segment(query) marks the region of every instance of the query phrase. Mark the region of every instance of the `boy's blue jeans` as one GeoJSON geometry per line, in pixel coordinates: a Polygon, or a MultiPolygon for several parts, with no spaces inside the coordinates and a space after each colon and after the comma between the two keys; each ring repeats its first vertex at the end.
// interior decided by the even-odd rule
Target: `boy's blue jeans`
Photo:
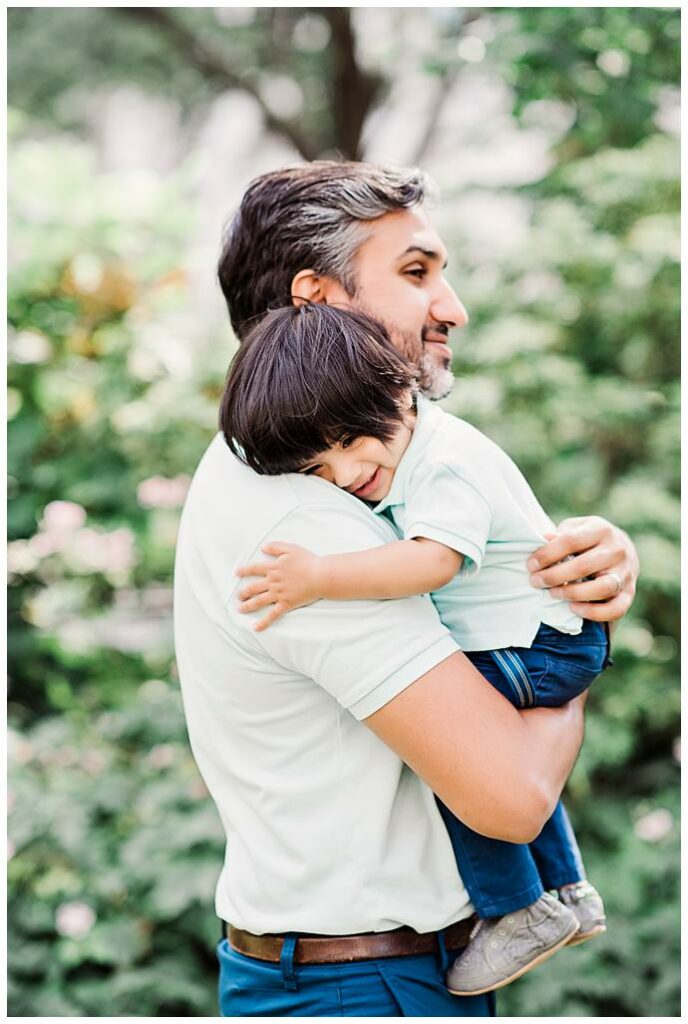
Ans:
{"type": "MultiPolygon", "coordinates": [[[[559,803],[537,839],[527,845],[513,844],[481,836],[462,823],[438,801],[454,850],[462,878],[480,918],[499,916],[525,907],[537,900],[544,891],[579,881],[585,877],[580,851],[563,804],[559,803]]],[[[516,707],[560,706],[584,691],[609,663],[607,632],[602,624],[585,621],[581,634],[570,636],[545,625],[541,625],[531,648],[506,648],[501,650],[465,653],[478,670],[516,707]]]]}

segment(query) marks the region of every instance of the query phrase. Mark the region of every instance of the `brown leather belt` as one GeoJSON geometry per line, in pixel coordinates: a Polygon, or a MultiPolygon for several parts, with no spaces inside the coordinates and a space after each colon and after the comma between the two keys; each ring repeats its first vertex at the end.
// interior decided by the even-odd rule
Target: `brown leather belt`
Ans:
{"type": "MultiPolygon", "coordinates": [[[[435,953],[438,948],[438,932],[420,934],[408,927],[402,927],[391,931],[341,936],[299,936],[295,949],[294,962],[302,964],[331,963],[343,963],[362,960],[435,953]]],[[[225,933],[232,948],[241,953],[259,960],[279,963],[285,935],[256,935],[225,923],[225,933]]],[[[447,951],[455,951],[466,946],[476,918],[473,916],[448,927],[443,933],[447,951]]]]}

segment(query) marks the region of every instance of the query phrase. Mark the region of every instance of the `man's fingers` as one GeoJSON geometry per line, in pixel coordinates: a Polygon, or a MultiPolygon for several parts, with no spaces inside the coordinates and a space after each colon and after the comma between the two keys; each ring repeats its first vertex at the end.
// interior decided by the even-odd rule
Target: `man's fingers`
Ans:
{"type": "Polygon", "coordinates": [[[632,602],[632,595],[624,590],[611,600],[595,603],[572,602],[570,606],[574,613],[588,620],[602,622],[612,622],[624,617],[632,602]]]}
{"type": "Polygon", "coordinates": [[[604,573],[594,579],[570,583],[565,586],[558,586],[550,589],[550,593],[553,597],[571,602],[609,601],[620,593],[623,587],[623,582],[620,574],[614,574],[604,573]]]}
{"type": "Polygon", "coordinates": [[[544,568],[572,554],[579,554],[596,546],[604,546],[615,550],[617,554],[616,561],[625,556],[625,549],[621,540],[623,534],[604,519],[594,516],[570,518],[559,524],[555,538],[532,553],[527,564],[531,572],[544,568]]]}
{"type": "Polygon", "coordinates": [[[613,563],[613,553],[605,547],[597,546],[583,553],[540,571],[531,577],[531,584],[537,587],[554,587],[569,583],[600,573],[613,571],[609,568],[613,563]]]}
{"type": "Polygon", "coordinates": [[[235,570],[235,575],[241,578],[249,576],[265,576],[270,570],[273,567],[274,563],[254,563],[249,565],[240,567],[235,570]]]}
{"type": "Polygon", "coordinates": [[[256,583],[251,583],[247,586],[242,588],[236,597],[237,597],[242,601],[248,601],[249,597],[254,597],[258,594],[264,594],[269,588],[268,584],[266,580],[257,580],[256,583]]]}
{"type": "Polygon", "coordinates": [[[254,627],[254,631],[259,632],[264,630],[285,614],[288,609],[284,606],[280,604],[276,604],[254,627]]]}
{"type": "Polygon", "coordinates": [[[582,532],[574,534],[570,532],[557,535],[554,539],[543,545],[530,555],[527,561],[527,568],[532,572],[536,572],[562,560],[573,554],[582,552],[594,546],[595,540],[591,535],[590,540],[582,543],[582,532]]]}

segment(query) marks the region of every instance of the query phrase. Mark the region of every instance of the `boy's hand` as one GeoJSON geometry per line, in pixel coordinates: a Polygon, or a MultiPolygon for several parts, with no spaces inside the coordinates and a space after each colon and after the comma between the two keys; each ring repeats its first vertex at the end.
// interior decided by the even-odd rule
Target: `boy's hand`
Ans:
{"type": "Polygon", "coordinates": [[[254,627],[254,631],[263,631],[287,612],[314,602],[321,597],[318,585],[318,556],[295,544],[279,542],[273,542],[260,547],[263,553],[275,556],[274,561],[253,564],[239,568],[235,574],[240,577],[257,576],[261,579],[242,588],[238,594],[240,602],[239,612],[247,613],[271,606],[269,611],[254,627]]]}

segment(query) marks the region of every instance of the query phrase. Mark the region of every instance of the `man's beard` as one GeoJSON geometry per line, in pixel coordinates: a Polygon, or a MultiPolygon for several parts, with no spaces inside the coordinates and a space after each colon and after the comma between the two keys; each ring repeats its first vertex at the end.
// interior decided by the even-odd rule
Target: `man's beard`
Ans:
{"type": "Polygon", "coordinates": [[[414,333],[402,331],[387,323],[362,303],[354,291],[355,306],[362,312],[383,324],[396,348],[418,369],[418,384],[423,395],[429,399],[436,401],[448,396],[452,391],[454,379],[450,364],[438,363],[430,354],[421,339],[414,333]]]}
{"type": "Polygon", "coordinates": [[[454,376],[451,369],[451,365],[443,361],[438,363],[425,346],[416,335],[405,332],[393,331],[388,330],[396,346],[418,369],[418,380],[420,390],[424,396],[431,400],[439,400],[446,397],[451,393],[454,382],[454,376]]]}
{"type": "Polygon", "coordinates": [[[446,397],[451,393],[454,382],[454,377],[450,365],[441,365],[424,349],[420,359],[419,372],[419,386],[421,391],[428,399],[439,400],[446,397]]]}

